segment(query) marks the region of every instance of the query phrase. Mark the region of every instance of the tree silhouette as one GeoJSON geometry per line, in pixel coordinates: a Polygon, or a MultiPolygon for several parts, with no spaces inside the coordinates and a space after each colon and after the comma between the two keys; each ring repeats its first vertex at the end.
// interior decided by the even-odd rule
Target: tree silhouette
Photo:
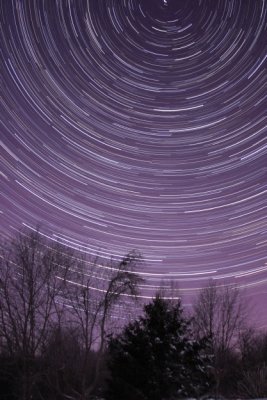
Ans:
{"type": "Polygon", "coordinates": [[[144,307],[144,316],[126,326],[122,333],[116,337],[109,339],[109,353],[110,359],[109,364],[111,376],[107,396],[108,400],[125,400],[131,396],[136,399],[156,400],[167,399],[175,395],[180,397],[201,395],[207,391],[211,383],[209,374],[210,358],[208,354],[208,340],[202,339],[197,341],[192,339],[190,328],[190,322],[184,317],[180,301],[175,301],[166,300],[157,295],[152,301],[144,307]]]}

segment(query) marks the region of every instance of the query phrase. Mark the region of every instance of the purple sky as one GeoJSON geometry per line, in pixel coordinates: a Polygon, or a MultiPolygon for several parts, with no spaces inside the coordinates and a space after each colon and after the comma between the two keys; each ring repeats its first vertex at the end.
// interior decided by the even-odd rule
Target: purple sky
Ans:
{"type": "Polygon", "coordinates": [[[1,227],[5,235],[25,226],[34,227],[41,222],[41,233],[76,247],[80,246],[89,253],[118,257],[135,248],[140,250],[146,260],[142,270],[147,280],[144,295],[151,295],[163,279],[177,282],[185,296],[193,294],[212,277],[221,285],[226,281],[244,287],[246,295],[257,305],[254,312],[260,326],[267,326],[265,307],[267,303],[267,220],[266,216],[267,196],[266,184],[267,178],[267,0],[58,0],[10,0],[1,2],[1,93],[1,227]]]}

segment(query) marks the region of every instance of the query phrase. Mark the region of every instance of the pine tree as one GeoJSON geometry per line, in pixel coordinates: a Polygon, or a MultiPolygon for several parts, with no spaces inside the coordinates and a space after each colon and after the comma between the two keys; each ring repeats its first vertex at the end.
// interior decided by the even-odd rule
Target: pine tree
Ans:
{"type": "Polygon", "coordinates": [[[152,301],[144,307],[144,315],[124,328],[123,332],[119,335],[110,339],[109,344],[109,353],[110,381],[107,396],[108,400],[155,400],[168,399],[172,397],[197,396],[205,393],[209,388],[210,382],[210,366],[209,345],[207,339],[193,340],[190,329],[190,321],[184,317],[181,302],[166,300],[157,295],[152,301]]]}

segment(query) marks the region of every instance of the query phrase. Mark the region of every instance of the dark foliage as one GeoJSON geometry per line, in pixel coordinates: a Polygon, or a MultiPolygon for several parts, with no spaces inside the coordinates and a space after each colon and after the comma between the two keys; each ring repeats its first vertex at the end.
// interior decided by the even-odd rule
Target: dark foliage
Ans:
{"type": "Polygon", "coordinates": [[[175,395],[180,397],[189,396],[198,396],[206,392],[209,388],[211,383],[210,374],[210,360],[208,348],[208,341],[204,339],[196,341],[191,338],[190,323],[184,316],[180,301],[175,302],[163,299],[158,295],[152,302],[144,307],[144,316],[126,326],[121,335],[109,340],[109,364],[111,376],[107,396],[108,400],[129,400],[129,392],[136,399],[157,400],[168,399],[175,395]]]}

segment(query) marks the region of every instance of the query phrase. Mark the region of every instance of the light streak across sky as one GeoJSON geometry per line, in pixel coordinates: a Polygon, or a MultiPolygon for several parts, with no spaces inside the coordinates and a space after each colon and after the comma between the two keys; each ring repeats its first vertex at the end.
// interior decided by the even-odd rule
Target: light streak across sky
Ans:
{"type": "MultiPolygon", "coordinates": [[[[150,295],[162,280],[176,281],[184,293],[191,294],[211,278],[234,283],[246,289],[246,293],[263,306],[267,304],[267,51],[267,0],[261,0],[44,0],[11,0],[0,2],[1,26],[1,151],[1,192],[0,215],[2,232],[7,235],[24,226],[34,227],[40,222],[42,234],[89,253],[118,258],[132,249],[138,249],[146,259],[141,271],[147,280],[144,296],[150,295]]],[[[260,325],[267,325],[267,315],[257,307],[260,325]]]]}

